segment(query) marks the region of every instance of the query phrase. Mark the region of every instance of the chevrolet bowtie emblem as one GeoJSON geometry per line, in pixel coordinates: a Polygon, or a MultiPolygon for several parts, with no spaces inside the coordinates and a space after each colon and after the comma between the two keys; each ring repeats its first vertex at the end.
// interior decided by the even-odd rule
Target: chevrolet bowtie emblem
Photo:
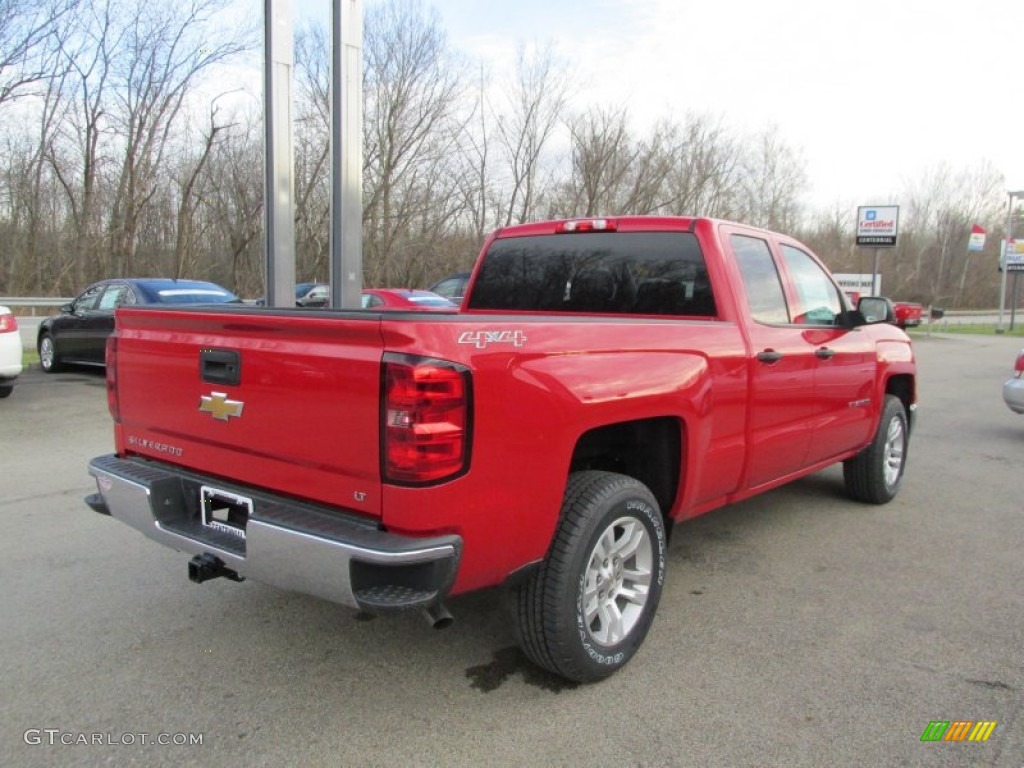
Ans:
{"type": "Polygon", "coordinates": [[[224,421],[228,421],[230,417],[240,417],[243,411],[244,403],[240,401],[232,400],[228,399],[226,393],[215,392],[211,392],[210,396],[204,395],[200,397],[201,403],[198,411],[208,413],[215,419],[224,421]]]}

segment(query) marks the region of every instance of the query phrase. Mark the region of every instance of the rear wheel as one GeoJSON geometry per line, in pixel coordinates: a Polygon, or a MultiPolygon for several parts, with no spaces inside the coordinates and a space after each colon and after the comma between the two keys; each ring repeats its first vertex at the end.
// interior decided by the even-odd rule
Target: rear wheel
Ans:
{"type": "Polygon", "coordinates": [[[53,373],[61,371],[64,367],[60,361],[55,344],[52,338],[49,334],[44,334],[39,341],[39,349],[40,363],[44,372],[53,373]]]}
{"type": "Polygon", "coordinates": [[[666,535],[658,504],[647,487],[632,477],[606,472],[589,471],[572,474],[565,493],[560,523],[546,560],[529,581],[513,590],[511,600],[516,620],[517,639],[527,656],[540,666],[578,683],[604,679],[626,664],[641,645],[651,625],[660,598],[665,572],[666,535]]]}
{"type": "Polygon", "coordinates": [[[882,504],[889,502],[896,496],[903,478],[909,444],[909,434],[906,412],[901,400],[893,395],[886,395],[885,403],[877,431],[871,443],[857,456],[844,462],[844,478],[847,492],[853,499],[867,503],[882,504]]]}
{"type": "Polygon", "coordinates": [[[13,385],[0,385],[0,399],[8,397],[13,391],[13,385]]]}

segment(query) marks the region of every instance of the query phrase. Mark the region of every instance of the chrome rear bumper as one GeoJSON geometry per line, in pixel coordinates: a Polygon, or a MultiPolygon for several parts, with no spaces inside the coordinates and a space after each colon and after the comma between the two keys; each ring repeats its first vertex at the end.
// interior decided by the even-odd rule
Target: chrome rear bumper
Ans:
{"type": "Polygon", "coordinates": [[[453,535],[423,539],[396,535],[379,529],[372,521],[247,487],[230,484],[161,463],[106,455],[91,460],[88,470],[97,480],[98,494],[85,499],[93,510],[109,515],[168,547],[195,555],[211,554],[223,562],[224,567],[242,576],[285,589],[298,591],[372,613],[422,608],[439,604],[454,580],[461,553],[462,539],[453,535]],[[211,527],[202,521],[200,488],[214,486],[251,501],[251,511],[243,529],[232,532],[228,526],[211,527]]]}

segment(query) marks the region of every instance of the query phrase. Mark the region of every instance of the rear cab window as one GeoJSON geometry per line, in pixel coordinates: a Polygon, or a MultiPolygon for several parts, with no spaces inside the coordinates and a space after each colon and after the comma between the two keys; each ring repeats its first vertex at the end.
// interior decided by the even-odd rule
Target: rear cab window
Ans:
{"type": "Polygon", "coordinates": [[[561,234],[512,237],[493,241],[483,260],[469,299],[469,309],[518,311],[716,317],[716,305],[705,261],[696,237],[689,232],[602,232],[572,235],[561,234]]]}

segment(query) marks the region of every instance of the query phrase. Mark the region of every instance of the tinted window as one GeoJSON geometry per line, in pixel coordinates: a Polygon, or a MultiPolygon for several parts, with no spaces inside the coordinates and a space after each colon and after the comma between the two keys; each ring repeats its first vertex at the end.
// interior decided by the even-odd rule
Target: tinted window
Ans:
{"type": "Polygon", "coordinates": [[[464,295],[465,284],[468,278],[464,277],[453,277],[441,281],[431,288],[431,291],[447,298],[458,297],[464,295]]]}
{"type": "Polygon", "coordinates": [[[100,300],[98,307],[100,309],[112,310],[126,303],[126,299],[129,294],[127,285],[121,284],[114,284],[107,287],[100,300]]]}
{"type": "Polygon", "coordinates": [[[440,296],[428,296],[408,295],[408,300],[415,305],[431,307],[453,308],[457,305],[445,298],[440,296]]]}
{"type": "Polygon", "coordinates": [[[768,244],[762,239],[739,235],[731,235],[730,242],[735,257],[739,265],[751,315],[755,321],[771,324],[789,323],[789,316],[782,284],[768,244]]]}
{"type": "Polygon", "coordinates": [[[797,305],[793,311],[793,321],[819,325],[835,325],[838,314],[844,310],[839,291],[819,264],[808,253],[784,244],[781,248],[782,255],[793,281],[797,296],[797,305]]]}
{"type": "Polygon", "coordinates": [[[634,233],[613,232],[522,237],[494,240],[484,259],[469,302],[472,309],[584,312],[702,316],[714,316],[716,311],[705,262],[694,234],[674,232],[634,233]]]}
{"type": "Polygon", "coordinates": [[[233,293],[215,283],[200,281],[170,280],[147,280],[133,283],[135,291],[139,294],[141,303],[172,304],[194,304],[234,302],[240,301],[233,293]]]}
{"type": "Polygon", "coordinates": [[[74,311],[83,311],[92,310],[96,308],[100,296],[104,288],[104,285],[97,285],[89,288],[74,301],[74,311]]]}
{"type": "Polygon", "coordinates": [[[186,288],[172,288],[159,290],[156,294],[157,303],[170,304],[190,304],[221,303],[234,301],[236,297],[227,292],[213,288],[206,289],[186,288]]]}

